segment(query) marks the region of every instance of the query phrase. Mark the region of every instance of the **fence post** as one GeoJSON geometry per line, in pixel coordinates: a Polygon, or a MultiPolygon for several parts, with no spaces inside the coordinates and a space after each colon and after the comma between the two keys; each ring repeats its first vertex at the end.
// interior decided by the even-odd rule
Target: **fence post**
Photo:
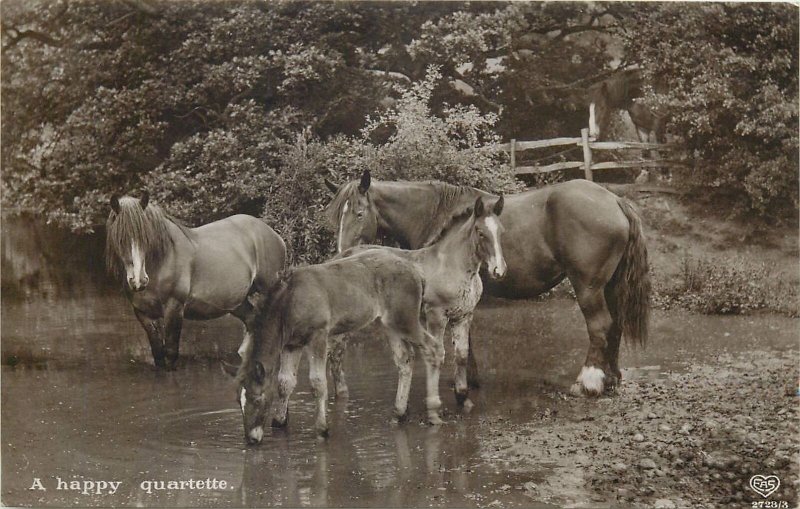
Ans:
{"type": "Polygon", "coordinates": [[[516,162],[516,139],[511,139],[510,142],[510,162],[511,166],[512,174],[515,172],[516,162]]]}
{"type": "Polygon", "coordinates": [[[589,181],[593,181],[592,168],[592,156],[591,149],[589,145],[589,129],[584,127],[581,131],[582,144],[583,148],[584,162],[585,179],[589,181]]]}

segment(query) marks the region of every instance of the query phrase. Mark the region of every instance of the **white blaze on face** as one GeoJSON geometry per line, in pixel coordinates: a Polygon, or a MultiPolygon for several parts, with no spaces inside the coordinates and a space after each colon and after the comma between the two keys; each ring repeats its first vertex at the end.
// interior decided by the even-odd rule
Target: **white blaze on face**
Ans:
{"type": "Polygon", "coordinates": [[[502,277],[505,273],[507,269],[499,239],[499,235],[500,225],[498,221],[495,217],[487,217],[486,223],[493,245],[492,253],[487,263],[490,275],[497,278],[502,277]]]}
{"type": "Polygon", "coordinates": [[[337,252],[340,253],[342,252],[342,239],[344,228],[344,223],[346,215],[349,209],[349,200],[344,205],[342,210],[338,235],[337,240],[337,252]]]}
{"type": "Polygon", "coordinates": [[[133,243],[131,247],[131,266],[127,268],[128,281],[133,284],[133,289],[137,289],[141,287],[146,278],[146,272],[144,266],[144,258],[138,244],[133,243]]]}
{"type": "Polygon", "coordinates": [[[246,400],[246,389],[242,388],[240,395],[240,404],[242,413],[244,414],[245,410],[246,400]]]}
{"type": "Polygon", "coordinates": [[[597,120],[595,110],[595,102],[591,102],[589,109],[589,132],[590,136],[597,138],[599,135],[599,125],[597,124],[597,120]]]}

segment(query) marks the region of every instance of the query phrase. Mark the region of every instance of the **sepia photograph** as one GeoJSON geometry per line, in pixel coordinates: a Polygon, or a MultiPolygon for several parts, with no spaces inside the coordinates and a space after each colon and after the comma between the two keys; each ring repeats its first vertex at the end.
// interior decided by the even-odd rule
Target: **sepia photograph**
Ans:
{"type": "Polygon", "coordinates": [[[797,2],[149,0],[1,0],[0,5],[0,193],[2,197],[0,323],[0,503],[3,507],[682,508],[791,509],[800,505],[800,90],[800,10],[797,2]]]}

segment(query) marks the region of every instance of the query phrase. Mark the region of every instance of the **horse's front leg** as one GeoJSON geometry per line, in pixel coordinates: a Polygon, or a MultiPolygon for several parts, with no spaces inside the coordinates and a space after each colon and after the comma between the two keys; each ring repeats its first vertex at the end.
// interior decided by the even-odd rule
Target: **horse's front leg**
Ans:
{"type": "Polygon", "coordinates": [[[149,341],[154,361],[155,366],[159,368],[166,368],[164,345],[164,323],[163,319],[151,319],[138,309],[134,308],[135,315],[145,331],[149,341]]]}
{"type": "Polygon", "coordinates": [[[469,387],[468,380],[469,364],[468,360],[472,352],[469,344],[470,338],[470,328],[473,314],[470,314],[449,325],[453,343],[455,363],[454,384],[454,390],[457,403],[461,406],[471,407],[472,405],[468,399],[469,387]]]}
{"type": "Polygon", "coordinates": [[[166,367],[169,371],[175,369],[179,354],[179,346],[182,327],[184,308],[183,303],[173,300],[168,303],[165,309],[164,323],[165,331],[165,340],[164,345],[166,360],[166,367]]]}
{"type": "Polygon", "coordinates": [[[288,420],[288,405],[289,399],[297,383],[297,372],[303,350],[299,348],[290,349],[285,347],[280,354],[280,366],[278,375],[277,394],[277,398],[274,403],[273,412],[272,427],[285,427],[288,420]]]}
{"type": "Polygon", "coordinates": [[[328,438],[329,432],[327,421],[327,401],[328,397],[327,378],[327,365],[328,341],[327,334],[318,334],[306,348],[309,356],[309,378],[313,394],[316,400],[317,407],[315,429],[319,436],[328,438]]]}
{"type": "Polygon", "coordinates": [[[345,335],[330,336],[329,343],[328,359],[334,384],[336,398],[348,398],[349,392],[345,378],[343,367],[344,356],[346,351],[345,335]]]}
{"type": "MultiPolygon", "coordinates": [[[[466,375],[468,387],[475,389],[480,388],[480,381],[477,363],[475,359],[473,345],[472,341],[471,330],[468,330],[467,350],[468,350],[467,360],[466,375]]],[[[471,323],[471,317],[470,319],[470,325],[471,323]]]]}

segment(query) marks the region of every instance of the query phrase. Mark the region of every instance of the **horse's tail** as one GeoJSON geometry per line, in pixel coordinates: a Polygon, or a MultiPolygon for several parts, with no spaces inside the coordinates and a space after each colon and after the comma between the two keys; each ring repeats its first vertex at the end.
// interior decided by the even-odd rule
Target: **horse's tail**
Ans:
{"type": "Polygon", "coordinates": [[[629,223],[629,235],[625,250],[613,278],[613,289],[616,299],[617,318],[618,323],[627,342],[644,346],[647,340],[650,303],[651,284],[649,275],[647,250],[643,233],[641,218],[629,202],[623,198],[618,198],[618,204],[629,223]]]}

